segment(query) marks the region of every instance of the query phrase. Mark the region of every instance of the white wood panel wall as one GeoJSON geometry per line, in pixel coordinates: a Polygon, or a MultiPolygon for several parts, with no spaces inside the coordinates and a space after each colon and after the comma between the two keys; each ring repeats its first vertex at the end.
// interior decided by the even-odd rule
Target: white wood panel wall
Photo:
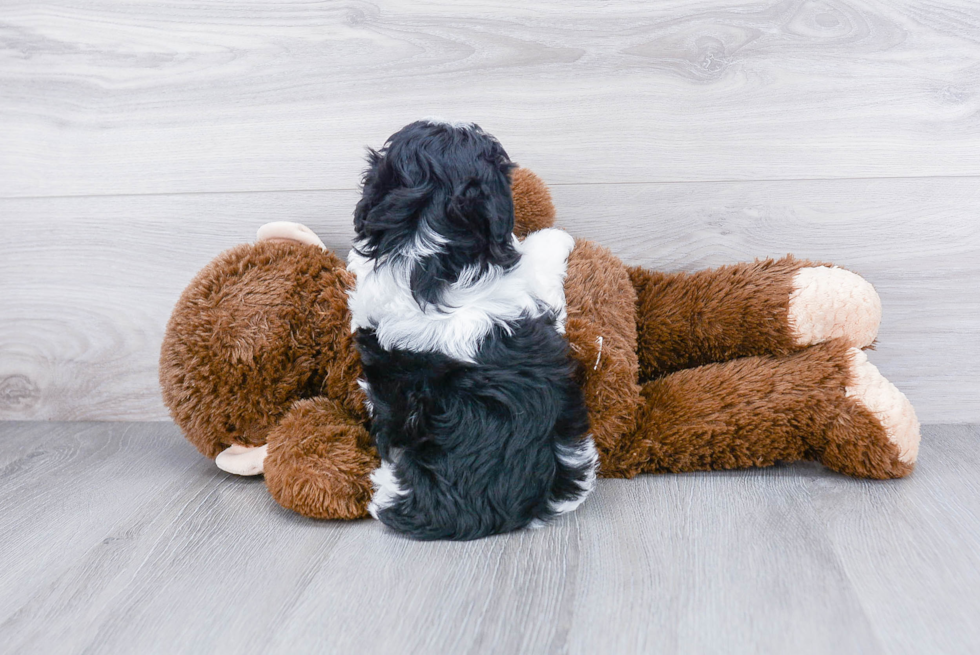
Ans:
{"type": "Polygon", "coordinates": [[[165,322],[174,301],[195,272],[221,250],[251,238],[257,225],[276,218],[306,222],[337,250],[345,250],[363,152],[406,122],[427,115],[472,119],[499,136],[514,158],[552,183],[562,225],[614,248],[626,261],[669,270],[688,270],[788,252],[850,266],[875,283],[884,299],[885,317],[874,362],[912,398],[924,422],[980,421],[980,5],[970,0],[724,2],[389,2],[261,3],[205,1],[121,4],[107,1],[0,5],[0,419],[161,419],[166,416],[156,385],[156,358],[165,322]]]}

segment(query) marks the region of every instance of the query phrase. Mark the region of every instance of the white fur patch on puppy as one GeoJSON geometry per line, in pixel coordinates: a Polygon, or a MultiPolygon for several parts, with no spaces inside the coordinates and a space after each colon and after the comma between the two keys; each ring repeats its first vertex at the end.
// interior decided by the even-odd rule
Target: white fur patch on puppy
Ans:
{"type": "Polygon", "coordinates": [[[537,317],[549,309],[557,314],[556,329],[563,333],[565,316],[564,280],[567,269],[567,259],[574,246],[574,238],[561,229],[549,228],[535,233],[514,245],[522,255],[518,264],[506,272],[495,268],[482,276],[464,271],[458,280],[447,289],[440,304],[421,307],[412,296],[409,267],[396,262],[379,266],[353,249],[348,256],[348,268],[356,277],[356,287],[348,293],[352,320],[351,329],[373,329],[382,347],[388,350],[401,349],[417,352],[439,352],[461,361],[472,361],[482,342],[495,326],[507,328],[522,318],[537,317]]]}
{"type": "Polygon", "coordinates": [[[557,448],[557,458],[564,465],[574,469],[578,469],[587,467],[589,472],[587,477],[577,483],[581,491],[576,497],[563,501],[550,503],[550,510],[559,515],[573,511],[580,506],[594,489],[596,480],[599,460],[598,453],[591,435],[589,435],[575,448],[565,447],[559,444],[557,448]]]}
{"type": "Polygon", "coordinates": [[[429,116],[421,119],[421,121],[431,124],[439,125],[440,124],[450,126],[457,129],[472,129],[475,124],[471,121],[462,121],[446,119],[435,116],[429,116]]]}
{"type": "Polygon", "coordinates": [[[789,305],[789,324],[797,345],[808,346],[839,338],[845,339],[848,344],[860,348],[870,345],[876,337],[881,318],[881,301],[873,286],[857,274],[837,267],[804,267],[794,275],[789,305]]]}
{"type": "Polygon", "coordinates": [[[315,245],[326,251],[326,247],[321,240],[310,228],[298,223],[285,221],[278,221],[265,224],[258,229],[256,239],[258,241],[293,241],[310,245],[315,245]]]}
{"type": "Polygon", "coordinates": [[[370,477],[374,489],[371,500],[368,506],[368,512],[373,518],[378,519],[378,512],[390,506],[400,497],[406,496],[409,492],[400,486],[395,475],[394,464],[387,460],[382,460],[381,466],[373,471],[370,477]]]}
{"type": "Polygon", "coordinates": [[[358,378],[357,383],[364,396],[363,402],[369,416],[373,417],[374,413],[374,406],[370,399],[370,384],[362,378],[358,378]]]}
{"type": "Polygon", "coordinates": [[[515,241],[522,256],[518,267],[528,282],[530,294],[545,302],[556,315],[556,328],[559,333],[564,334],[567,317],[564,283],[567,271],[567,260],[575,244],[574,238],[562,229],[548,228],[528,235],[523,242],[515,241]]]}
{"type": "Polygon", "coordinates": [[[866,354],[858,348],[851,348],[848,352],[852,368],[852,382],[846,389],[846,395],[860,402],[880,420],[890,441],[898,447],[900,461],[910,464],[916,461],[920,440],[920,425],[913,408],[907,397],[882,375],[874,365],[869,362],[866,354]]]}
{"type": "Polygon", "coordinates": [[[256,447],[234,444],[217,455],[215,462],[219,469],[234,474],[242,476],[253,476],[262,474],[264,470],[264,460],[267,455],[267,445],[256,447]]]}

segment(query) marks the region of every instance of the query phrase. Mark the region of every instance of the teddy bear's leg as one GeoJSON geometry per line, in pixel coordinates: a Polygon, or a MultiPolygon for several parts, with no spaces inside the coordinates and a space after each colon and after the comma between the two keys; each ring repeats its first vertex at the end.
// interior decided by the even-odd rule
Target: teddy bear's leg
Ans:
{"type": "Polygon", "coordinates": [[[917,458],[920,439],[920,425],[910,401],[870,363],[865,352],[852,346],[847,352],[850,374],[845,393],[849,401],[843,405],[841,415],[830,427],[822,444],[817,449],[818,459],[825,465],[840,472],[861,477],[880,478],[901,477],[911,472],[917,458]],[[894,449],[879,449],[882,432],[894,449]]]}
{"type": "Polygon", "coordinates": [[[741,357],[771,354],[785,355],[811,345],[837,339],[859,348],[869,346],[875,339],[881,315],[880,300],[872,285],[856,274],[840,268],[790,257],[745,263],[692,273],[662,273],[634,267],[629,270],[637,295],[637,327],[641,380],[651,380],[667,373],[708,363],[726,361],[741,357]]]}
{"type": "Polygon", "coordinates": [[[913,468],[918,445],[918,424],[909,401],[871,366],[861,351],[842,341],[833,341],[786,356],[758,356],[711,364],[666,375],[643,386],[636,431],[621,443],[617,452],[607,453],[607,475],[631,475],[641,472],[672,472],[753,467],[807,459],[816,460],[837,471],[862,477],[889,478],[906,476],[913,468]]]}
{"type": "Polygon", "coordinates": [[[274,240],[263,240],[253,245],[242,245],[221,254],[197,275],[181,296],[170,318],[161,351],[160,379],[164,400],[180,429],[204,455],[212,458],[234,446],[222,459],[223,468],[239,474],[254,473],[256,454],[245,452],[244,447],[264,445],[267,433],[298,399],[326,394],[356,404],[356,353],[351,346],[346,299],[347,275],[343,261],[315,244],[296,243],[282,224],[274,240]]]}
{"type": "Polygon", "coordinates": [[[266,485],[279,505],[308,517],[323,519],[353,519],[366,517],[372,491],[370,476],[380,463],[366,430],[363,416],[354,416],[340,403],[323,398],[298,401],[283,419],[268,435],[268,453],[264,463],[266,485]]]}

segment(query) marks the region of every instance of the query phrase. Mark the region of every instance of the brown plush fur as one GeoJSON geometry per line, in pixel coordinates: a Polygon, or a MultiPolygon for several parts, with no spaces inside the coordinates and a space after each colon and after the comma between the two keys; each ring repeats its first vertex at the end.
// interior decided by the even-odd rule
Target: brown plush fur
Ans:
{"type": "Polygon", "coordinates": [[[350,337],[346,292],[349,276],[338,256],[315,247],[291,243],[264,242],[253,245],[242,245],[221,254],[195,277],[179,300],[169,322],[161,351],[159,374],[163,397],[173,418],[188,438],[206,457],[213,457],[231,444],[262,445],[268,432],[278,423],[295,400],[326,394],[354,412],[361,411],[361,394],[355,383],[361,367],[350,337]]]}
{"type": "Polygon", "coordinates": [[[366,517],[372,489],[369,477],[380,461],[371,443],[363,416],[352,417],[341,404],[322,398],[303,400],[296,403],[281,422],[268,436],[269,449],[265,464],[265,479],[269,491],[280,505],[306,516],[330,519],[350,519],[366,517]]]}
{"type": "Polygon", "coordinates": [[[624,265],[607,249],[584,240],[577,240],[569,259],[565,287],[567,310],[566,335],[574,358],[581,364],[581,383],[589,412],[590,426],[600,457],[600,475],[617,477],[621,469],[619,461],[622,436],[634,432],[636,408],[640,401],[636,344],[636,295],[624,265]]]}
{"type": "Polygon", "coordinates": [[[793,343],[788,320],[789,301],[794,273],[803,267],[825,265],[787,256],[778,260],[770,259],[721,267],[692,273],[669,274],[632,267],[628,270],[638,295],[638,341],[641,381],[655,379],[666,373],[713,362],[722,362],[741,357],[769,354],[785,355],[800,349],[793,343]]]}
{"type": "Polygon", "coordinates": [[[803,349],[793,344],[788,325],[788,304],[792,275],[803,266],[815,264],[791,258],[742,264],[694,274],[662,275],[633,268],[628,271],[637,288],[625,284],[627,268],[605,248],[580,240],[570,257],[565,287],[568,310],[567,336],[573,353],[582,366],[582,383],[600,459],[600,473],[606,477],[632,477],[639,473],[672,472],[766,466],[805,459],[819,461],[839,472],[880,479],[905,476],[912,468],[898,460],[898,448],[889,442],[879,421],[871,413],[844,395],[850,372],[846,343],[836,342],[803,349]],[[758,333],[744,335],[743,325],[760,325],[758,333]],[[728,284],[731,306],[722,299],[728,284]],[[652,380],[639,386],[644,371],[652,380]],[[598,346],[598,336],[604,337],[601,355],[598,346]],[[691,362],[719,362],[688,367],[691,362]],[[646,337],[637,348],[638,333],[646,337]]]}
{"type": "Polygon", "coordinates": [[[846,343],[833,342],[808,348],[788,356],[755,356],[679,371],[642,386],[643,403],[637,422],[644,429],[634,434],[628,449],[632,472],[672,472],[753,467],[800,460],[816,460],[840,472],[872,478],[901,477],[911,469],[898,460],[898,449],[888,441],[881,424],[865,409],[845,397],[845,388],[850,376],[846,343]]]}
{"type": "Polygon", "coordinates": [[[544,183],[535,173],[525,168],[517,168],[511,174],[512,191],[515,213],[515,224],[514,233],[522,239],[532,232],[554,226],[555,210],[548,187],[544,183]]]}
{"type": "MultiPolygon", "coordinates": [[[[877,417],[844,394],[850,371],[845,344],[833,342],[804,349],[794,346],[787,320],[792,275],[809,262],[788,258],[736,265],[692,274],[667,274],[626,267],[606,249],[579,239],[569,259],[565,289],[568,311],[567,336],[580,373],[604,477],[631,477],[639,473],[674,472],[768,465],[809,458],[848,475],[883,479],[907,475],[913,466],[900,462],[877,417]]],[[[270,446],[264,469],[269,490],[281,505],[313,518],[364,517],[371,492],[369,474],[379,463],[368,434],[362,394],[356,384],[361,368],[351,337],[346,292],[352,281],[339,257],[314,247],[292,243],[261,242],[224,252],[192,281],[173,311],[161,353],[160,377],[164,398],[176,423],[201,452],[211,458],[232,443],[270,446]]],[[[512,179],[519,234],[551,225],[555,213],[546,187],[532,172],[518,169],[512,179]]]]}

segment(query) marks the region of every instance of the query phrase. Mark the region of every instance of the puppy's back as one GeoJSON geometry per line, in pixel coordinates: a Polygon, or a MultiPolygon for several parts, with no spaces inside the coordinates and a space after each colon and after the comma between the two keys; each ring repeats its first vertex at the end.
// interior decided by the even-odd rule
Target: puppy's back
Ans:
{"type": "Polygon", "coordinates": [[[473,362],[462,362],[442,354],[383,349],[371,330],[359,330],[358,343],[370,387],[366,390],[373,409],[372,431],[385,465],[374,475],[377,489],[370,509],[375,516],[390,527],[418,539],[472,539],[518,529],[576,508],[593,487],[597,456],[588,432],[587,411],[565,340],[556,331],[551,314],[521,320],[507,329],[498,326],[482,343],[473,362]]]}

